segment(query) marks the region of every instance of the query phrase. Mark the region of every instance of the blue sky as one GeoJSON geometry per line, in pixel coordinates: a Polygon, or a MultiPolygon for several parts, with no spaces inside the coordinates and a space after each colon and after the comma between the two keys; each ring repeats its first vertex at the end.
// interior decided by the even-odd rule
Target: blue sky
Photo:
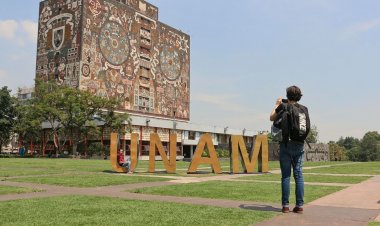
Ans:
{"type": "MultiPolygon", "coordinates": [[[[376,0],[265,0],[247,0],[231,1],[209,0],[153,0],[148,1],[158,7],[160,21],[191,35],[191,121],[195,123],[251,129],[257,131],[270,129],[269,115],[278,96],[285,96],[285,88],[294,84],[302,89],[304,96],[300,103],[309,107],[312,124],[316,125],[319,131],[321,141],[337,140],[342,136],[352,136],[360,138],[368,131],[380,131],[380,123],[378,119],[380,108],[379,100],[380,72],[380,1],[376,0]]],[[[2,0],[0,12],[0,87],[7,86],[14,90],[21,86],[29,86],[33,84],[35,65],[36,39],[39,0],[22,1],[25,7],[19,8],[20,2],[12,0],[2,0]]]]}

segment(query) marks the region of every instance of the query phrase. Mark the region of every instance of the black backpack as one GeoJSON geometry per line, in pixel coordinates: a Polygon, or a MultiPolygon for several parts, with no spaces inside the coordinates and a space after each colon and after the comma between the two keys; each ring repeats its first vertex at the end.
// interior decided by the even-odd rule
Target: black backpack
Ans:
{"type": "Polygon", "coordinates": [[[304,142],[310,130],[310,120],[307,107],[304,106],[297,103],[295,104],[289,104],[283,103],[283,111],[279,112],[276,120],[274,121],[273,126],[281,130],[282,138],[282,142],[287,143],[289,139],[293,141],[304,142]]]}

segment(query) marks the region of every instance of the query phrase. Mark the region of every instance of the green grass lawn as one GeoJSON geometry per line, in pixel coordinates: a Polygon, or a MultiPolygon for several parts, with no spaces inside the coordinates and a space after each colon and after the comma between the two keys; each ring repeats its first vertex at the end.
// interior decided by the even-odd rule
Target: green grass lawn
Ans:
{"type": "MultiPolygon", "coordinates": [[[[5,177],[24,176],[35,175],[58,174],[74,172],[106,172],[113,171],[110,160],[94,160],[72,159],[47,159],[43,158],[39,159],[35,158],[26,159],[20,158],[11,158],[9,159],[0,159],[0,177],[5,177]]],[[[169,174],[173,176],[188,176],[187,172],[190,162],[178,161],[176,162],[177,174],[169,174]]],[[[215,175],[211,173],[211,168],[209,164],[203,164],[199,165],[200,174],[193,174],[190,176],[206,176],[204,174],[215,175]]],[[[139,161],[135,172],[146,173],[148,170],[149,161],[139,161]]],[[[223,172],[228,173],[230,172],[230,160],[221,160],[220,162],[223,172]]],[[[165,168],[162,161],[156,161],[156,171],[161,174],[165,168]]],[[[270,168],[278,168],[278,162],[276,161],[270,163],[270,168]]]]}
{"type": "MultiPolygon", "coordinates": [[[[234,182],[230,181],[211,181],[207,182],[175,185],[137,189],[132,192],[139,193],[176,196],[187,197],[197,197],[217,199],[240,200],[261,202],[280,203],[281,197],[281,188],[280,184],[266,183],[242,182],[238,181],[234,182]]],[[[305,202],[309,202],[321,197],[340,190],[342,189],[342,187],[324,186],[315,186],[305,185],[305,202]]],[[[294,192],[291,192],[291,199],[294,204],[294,192]]],[[[291,189],[294,189],[294,185],[291,185],[291,189]]]]}
{"type": "Polygon", "coordinates": [[[11,159],[0,159],[0,177],[5,177],[20,176],[31,175],[54,174],[59,174],[67,172],[98,172],[107,171],[111,170],[111,165],[109,161],[99,160],[85,160],[63,159],[36,159],[29,159],[13,158],[11,159]]]}
{"type": "Polygon", "coordinates": [[[166,181],[171,180],[171,179],[155,177],[150,177],[138,176],[123,174],[74,174],[70,175],[56,175],[40,177],[33,177],[21,178],[9,179],[10,181],[35,183],[42,184],[47,184],[64,186],[75,187],[90,187],[107,186],[124,184],[141,183],[145,182],[166,181]]]}
{"type": "MultiPolygon", "coordinates": [[[[110,160],[95,160],[73,159],[61,159],[29,158],[31,159],[23,158],[7,158],[1,159],[0,157],[0,177],[24,176],[31,175],[54,174],[59,174],[67,172],[104,172],[113,171],[110,160]]],[[[189,166],[190,162],[181,161],[177,161],[176,166],[178,171],[177,173],[181,175],[186,173],[189,166]]],[[[147,172],[148,170],[149,161],[143,161],[139,160],[136,172],[147,172]]],[[[223,160],[220,163],[224,171],[229,172],[229,161],[223,160]]],[[[156,170],[161,171],[165,169],[162,161],[156,161],[156,170]]],[[[204,171],[208,171],[211,173],[210,165],[203,164],[199,166],[204,171]]]]}
{"type": "Polygon", "coordinates": [[[20,187],[4,186],[0,186],[0,195],[13,194],[29,193],[32,192],[39,192],[40,190],[25,188],[20,187]]]}
{"type": "Polygon", "coordinates": [[[380,162],[366,162],[364,163],[357,163],[346,165],[340,165],[324,168],[312,169],[308,170],[304,170],[305,173],[319,173],[340,174],[361,174],[376,175],[380,175],[380,162]]]}
{"type": "MultiPolygon", "coordinates": [[[[0,159],[0,177],[26,176],[31,175],[61,174],[68,172],[105,172],[112,171],[110,160],[100,160],[58,159],[32,158],[28,159],[18,158],[0,159]]],[[[182,176],[187,175],[187,170],[189,166],[190,162],[178,161],[176,162],[177,168],[177,174],[174,175],[182,176]]],[[[315,163],[305,162],[304,166],[310,166],[333,165],[345,163],[346,162],[317,162],[315,163]]],[[[139,161],[137,167],[137,172],[147,172],[148,170],[149,161],[139,161]]],[[[227,158],[223,160],[219,161],[222,168],[223,172],[230,172],[230,162],[227,158]]],[[[212,176],[210,165],[206,164],[203,164],[199,166],[201,173],[210,173],[212,176]]],[[[269,164],[270,170],[279,169],[279,161],[271,161],[269,164]]],[[[156,170],[161,172],[164,168],[162,161],[156,161],[156,170]]]]}
{"type": "Polygon", "coordinates": [[[271,212],[246,210],[242,209],[222,208],[208,206],[158,202],[142,201],[136,201],[99,197],[69,196],[71,197],[59,197],[14,201],[0,202],[0,225],[14,226],[19,225],[125,225],[213,225],[251,225],[277,215],[277,213],[271,212]]]}
{"type": "Polygon", "coordinates": [[[369,222],[367,226],[380,226],[380,222],[369,222]]]}
{"type": "Polygon", "coordinates": [[[325,166],[328,165],[340,165],[349,163],[353,163],[352,162],[346,161],[322,161],[320,162],[304,162],[303,166],[306,167],[325,166]]]}
{"type": "MultiPolygon", "coordinates": [[[[368,179],[372,177],[364,176],[334,176],[316,175],[312,175],[304,174],[304,181],[306,182],[310,182],[331,183],[341,183],[356,184],[368,179]]],[[[281,175],[279,174],[263,174],[261,175],[248,176],[237,178],[240,180],[251,180],[270,181],[277,181],[277,182],[281,181],[281,175]]],[[[294,177],[291,177],[291,180],[294,181],[294,177]]]]}
{"type": "MultiPolygon", "coordinates": [[[[223,208],[162,202],[136,201],[99,197],[66,196],[50,198],[0,202],[0,225],[164,225],[249,225],[272,217],[278,213],[252,210],[223,208]]],[[[132,175],[120,174],[113,173],[110,160],[47,159],[0,159],[0,179],[5,180],[77,187],[94,187],[155,181],[162,181],[173,180],[168,178],[147,177],[149,161],[139,161],[137,173],[132,175]]],[[[138,189],[133,192],[163,195],[251,201],[273,203],[281,203],[281,187],[279,183],[246,181],[208,181],[210,182],[171,185],[167,186],[138,189]]],[[[304,166],[317,166],[332,165],[332,167],[308,170],[304,172],[345,173],[380,174],[380,163],[357,163],[349,165],[339,165],[346,162],[321,162],[317,163],[305,163],[304,166]]],[[[159,160],[156,164],[156,170],[161,172],[151,175],[172,176],[218,176],[211,173],[210,165],[200,165],[200,171],[205,174],[186,174],[189,162],[177,161],[177,174],[167,174],[162,172],[165,166],[159,160]]],[[[305,185],[305,203],[309,202],[342,189],[342,187],[305,185]]],[[[305,174],[305,181],[312,182],[322,182],[357,183],[368,178],[364,176],[354,177],[311,175],[305,174]]],[[[271,174],[255,175],[249,175],[239,179],[252,180],[280,181],[280,176],[271,174]]],[[[0,186],[0,195],[24,192],[35,192],[35,190],[0,186]]],[[[224,160],[219,162],[224,172],[228,174],[230,161],[224,160]]],[[[278,161],[269,162],[271,169],[279,169],[278,161]]],[[[291,202],[294,203],[294,185],[291,184],[291,202]]]]}

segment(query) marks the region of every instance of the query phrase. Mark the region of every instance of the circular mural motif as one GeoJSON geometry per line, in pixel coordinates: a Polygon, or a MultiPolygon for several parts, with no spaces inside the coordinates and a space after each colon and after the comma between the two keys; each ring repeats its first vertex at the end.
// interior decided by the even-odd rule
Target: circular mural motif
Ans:
{"type": "Polygon", "coordinates": [[[177,50],[172,47],[168,46],[164,46],[160,54],[160,61],[161,69],[163,73],[167,79],[172,81],[177,79],[180,75],[181,67],[181,63],[180,55],[177,51],[177,50]]]}
{"type": "Polygon", "coordinates": [[[84,77],[88,77],[90,73],[90,69],[89,65],[85,64],[83,64],[82,69],[82,74],[84,77]]]}
{"type": "Polygon", "coordinates": [[[122,27],[121,25],[115,22],[106,22],[101,30],[99,38],[100,49],[103,56],[110,64],[115,65],[121,65],[127,60],[129,52],[127,33],[122,27]]]}

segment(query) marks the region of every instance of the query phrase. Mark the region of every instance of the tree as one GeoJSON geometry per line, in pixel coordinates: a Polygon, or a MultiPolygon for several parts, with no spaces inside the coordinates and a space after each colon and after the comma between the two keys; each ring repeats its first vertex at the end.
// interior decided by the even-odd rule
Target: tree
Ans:
{"type": "Polygon", "coordinates": [[[103,138],[105,129],[110,129],[111,132],[114,132],[123,134],[128,130],[130,130],[131,126],[131,120],[128,114],[124,113],[117,113],[115,112],[120,103],[119,101],[115,100],[109,100],[106,105],[106,111],[100,111],[97,119],[101,121],[103,124],[101,127],[101,144],[103,145],[103,149],[102,153],[104,157],[106,155],[106,151],[104,149],[104,145],[103,138]]]}
{"type": "Polygon", "coordinates": [[[361,151],[359,157],[361,161],[379,161],[380,159],[380,135],[377,131],[373,131],[371,132],[367,132],[364,136],[361,142],[360,147],[361,151]]]}
{"type": "Polygon", "coordinates": [[[106,99],[93,95],[91,93],[77,89],[69,87],[64,87],[60,89],[62,93],[60,100],[61,101],[60,105],[64,115],[61,119],[61,124],[64,129],[64,131],[70,139],[70,145],[72,149],[73,154],[76,154],[78,144],[84,142],[86,148],[87,142],[87,134],[92,130],[96,129],[96,126],[93,122],[93,116],[99,112],[106,104],[106,99]]]}
{"type": "Polygon", "coordinates": [[[341,137],[340,138],[336,143],[338,145],[346,150],[346,154],[349,160],[352,161],[361,161],[359,155],[360,157],[360,152],[361,150],[359,146],[360,146],[360,140],[356,138],[352,137],[344,137],[346,138],[341,137]]]}
{"type": "Polygon", "coordinates": [[[94,117],[98,117],[98,120],[104,124],[102,127],[110,128],[112,131],[125,132],[125,125],[130,123],[128,114],[120,114],[114,113],[119,105],[119,101],[111,100],[98,96],[94,95],[89,92],[66,86],[59,86],[52,82],[36,81],[36,94],[33,103],[41,114],[43,120],[48,123],[52,133],[56,150],[56,154],[66,146],[68,142],[73,154],[76,154],[78,144],[84,143],[84,149],[88,147],[88,136],[97,134],[98,124],[94,121],[94,117]]]}
{"type": "Polygon", "coordinates": [[[329,149],[330,161],[340,161],[347,160],[346,150],[345,148],[338,145],[337,143],[333,142],[329,142],[329,149]]]}
{"type": "Polygon", "coordinates": [[[372,132],[367,132],[361,140],[353,137],[348,137],[344,138],[342,137],[335,143],[344,148],[347,150],[347,155],[350,161],[360,161],[364,162],[371,161],[376,161],[380,160],[380,134],[375,131],[372,132]]]}
{"type": "Polygon", "coordinates": [[[347,155],[350,161],[360,161],[360,158],[359,158],[361,150],[359,146],[356,146],[351,149],[347,150],[347,155]]]}
{"type": "Polygon", "coordinates": [[[338,145],[345,148],[347,150],[349,150],[360,145],[360,143],[359,139],[352,137],[347,137],[345,138],[341,137],[337,142],[338,145]]]}
{"type": "MultiPolygon", "coordinates": [[[[34,108],[40,115],[43,121],[47,123],[49,128],[49,132],[48,137],[52,137],[56,154],[57,156],[59,152],[60,142],[60,138],[61,138],[60,134],[62,130],[62,126],[61,122],[65,116],[64,112],[60,104],[62,103],[63,94],[61,91],[62,87],[53,82],[47,82],[40,80],[36,80],[35,93],[33,99],[31,103],[34,107],[34,108]]],[[[43,146],[46,146],[47,139],[44,139],[44,143],[43,146]]],[[[65,140],[63,144],[67,141],[65,140]]]]}
{"type": "Polygon", "coordinates": [[[310,129],[310,131],[306,139],[307,142],[310,143],[317,143],[318,141],[318,130],[316,126],[314,125],[312,125],[310,129]]]}
{"type": "Polygon", "coordinates": [[[31,151],[33,147],[33,142],[39,141],[40,134],[42,129],[42,125],[43,119],[42,115],[38,108],[31,102],[34,100],[28,100],[24,101],[16,99],[15,106],[17,114],[16,115],[17,119],[14,125],[14,131],[17,135],[18,133],[19,143],[29,142],[31,151]]]}
{"type": "Polygon", "coordinates": [[[128,114],[124,113],[116,113],[116,110],[119,104],[117,101],[109,101],[106,106],[107,111],[101,111],[99,114],[101,120],[104,124],[103,125],[104,128],[108,128],[111,132],[120,133],[125,133],[127,128],[128,129],[129,128],[131,124],[131,120],[128,114]],[[124,126],[127,125],[128,128],[124,126]]]}
{"type": "Polygon", "coordinates": [[[7,86],[5,86],[0,89],[0,152],[1,154],[2,147],[10,141],[10,138],[12,131],[14,123],[15,114],[14,101],[10,94],[11,90],[10,89],[9,91],[7,86]]]}

